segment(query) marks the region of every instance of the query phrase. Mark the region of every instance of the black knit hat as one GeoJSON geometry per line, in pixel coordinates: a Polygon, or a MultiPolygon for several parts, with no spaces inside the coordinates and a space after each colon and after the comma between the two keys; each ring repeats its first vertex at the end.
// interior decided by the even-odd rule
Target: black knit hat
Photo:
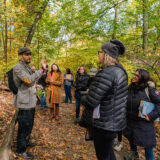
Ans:
{"type": "Polygon", "coordinates": [[[104,52],[108,54],[112,57],[116,59],[117,59],[120,53],[122,56],[125,52],[125,47],[123,43],[119,40],[112,40],[102,46],[101,48],[104,52]]]}
{"type": "Polygon", "coordinates": [[[25,47],[21,47],[20,49],[19,47],[18,54],[19,55],[26,54],[27,55],[31,54],[31,50],[29,48],[25,47]]]}

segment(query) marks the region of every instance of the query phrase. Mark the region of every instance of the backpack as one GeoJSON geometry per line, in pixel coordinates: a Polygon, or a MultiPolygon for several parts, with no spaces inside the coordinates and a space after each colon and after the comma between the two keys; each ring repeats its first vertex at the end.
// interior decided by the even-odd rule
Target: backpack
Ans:
{"type": "Polygon", "coordinates": [[[10,89],[12,93],[16,95],[18,93],[18,89],[15,84],[13,78],[13,67],[11,70],[6,73],[8,77],[8,83],[9,89],[10,89]]]}

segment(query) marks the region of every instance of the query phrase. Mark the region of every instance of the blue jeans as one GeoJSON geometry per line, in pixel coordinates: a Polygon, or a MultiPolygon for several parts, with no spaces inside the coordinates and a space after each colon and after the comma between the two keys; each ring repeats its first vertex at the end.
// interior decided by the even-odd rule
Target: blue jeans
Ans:
{"type": "Polygon", "coordinates": [[[65,85],[64,84],[65,93],[66,99],[65,97],[65,102],[68,103],[68,97],[70,100],[71,103],[72,101],[71,88],[71,86],[65,85]]]}
{"type": "Polygon", "coordinates": [[[154,149],[152,148],[145,148],[145,154],[146,160],[154,160],[154,149]]]}
{"type": "Polygon", "coordinates": [[[80,99],[76,99],[76,118],[79,118],[80,110],[80,99]]]}
{"type": "MultiPolygon", "coordinates": [[[[145,156],[146,160],[154,160],[154,148],[144,148],[145,150],[145,156]]],[[[137,146],[134,144],[132,139],[129,140],[130,144],[131,150],[137,152],[137,146]]]]}
{"type": "Polygon", "coordinates": [[[43,93],[41,96],[40,103],[41,110],[42,109],[44,109],[47,104],[46,102],[46,98],[43,93]]]}

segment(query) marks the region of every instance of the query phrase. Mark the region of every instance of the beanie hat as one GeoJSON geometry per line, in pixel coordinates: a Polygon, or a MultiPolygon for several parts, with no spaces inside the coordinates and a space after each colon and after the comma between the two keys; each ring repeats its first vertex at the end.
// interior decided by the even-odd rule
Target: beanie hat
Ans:
{"type": "Polygon", "coordinates": [[[20,49],[19,47],[18,54],[18,55],[27,54],[31,54],[31,50],[29,48],[25,47],[21,47],[20,49]]]}
{"type": "Polygon", "coordinates": [[[123,43],[119,40],[112,40],[102,46],[101,48],[104,52],[108,54],[112,57],[116,59],[117,59],[120,53],[122,56],[125,52],[125,47],[123,43]]]}

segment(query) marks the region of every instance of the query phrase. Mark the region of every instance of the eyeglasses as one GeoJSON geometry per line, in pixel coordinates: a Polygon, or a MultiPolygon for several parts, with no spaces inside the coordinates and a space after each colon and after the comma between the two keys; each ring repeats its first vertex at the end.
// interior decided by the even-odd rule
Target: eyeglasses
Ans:
{"type": "Polygon", "coordinates": [[[140,76],[134,73],[132,73],[133,75],[134,76],[138,78],[140,77],[140,76]]]}
{"type": "Polygon", "coordinates": [[[103,51],[98,51],[98,55],[101,53],[103,53],[103,51]]]}

